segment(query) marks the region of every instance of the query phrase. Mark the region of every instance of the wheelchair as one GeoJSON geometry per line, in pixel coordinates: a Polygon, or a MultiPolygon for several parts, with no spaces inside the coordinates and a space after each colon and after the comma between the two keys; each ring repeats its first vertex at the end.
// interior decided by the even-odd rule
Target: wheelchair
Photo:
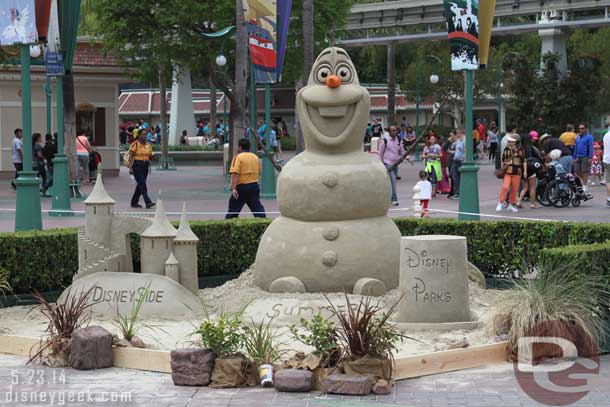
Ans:
{"type": "Polygon", "coordinates": [[[552,206],[562,208],[569,206],[571,203],[574,208],[580,206],[582,202],[587,201],[593,198],[591,194],[585,192],[580,178],[571,174],[565,174],[557,175],[554,167],[549,166],[545,177],[539,180],[537,187],[537,198],[541,205],[546,206],[552,206]]]}

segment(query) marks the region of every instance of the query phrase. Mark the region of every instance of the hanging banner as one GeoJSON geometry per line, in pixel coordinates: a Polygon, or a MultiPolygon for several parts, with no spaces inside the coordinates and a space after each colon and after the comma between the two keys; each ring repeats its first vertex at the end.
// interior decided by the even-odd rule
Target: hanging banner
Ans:
{"type": "Polygon", "coordinates": [[[277,15],[278,25],[277,36],[278,40],[277,55],[277,70],[276,68],[277,81],[280,81],[284,62],[285,60],[286,48],[288,36],[289,25],[291,14],[292,4],[292,0],[277,0],[277,15]]]}
{"type": "Polygon", "coordinates": [[[447,22],[447,27],[451,51],[452,70],[477,70],[479,66],[479,29],[478,14],[479,0],[443,0],[447,22]]]}
{"type": "Polygon", "coordinates": [[[60,52],[60,36],[57,4],[57,0],[52,0],[49,24],[47,36],[47,47],[45,53],[45,58],[47,70],[47,76],[62,76],[64,73],[64,67],[61,53],[60,52]]]}
{"type": "Polygon", "coordinates": [[[277,0],[243,0],[244,12],[248,36],[250,54],[254,68],[256,82],[265,84],[270,83],[275,83],[277,79],[277,0]]]}
{"type": "Polygon", "coordinates": [[[37,42],[38,38],[36,29],[35,4],[35,0],[2,0],[0,3],[0,45],[5,46],[20,44],[33,44],[37,42]]]}
{"type": "Polygon", "coordinates": [[[489,56],[491,35],[493,27],[493,21],[495,12],[496,0],[479,0],[479,37],[480,43],[479,56],[480,68],[485,69],[487,65],[489,56]]]}

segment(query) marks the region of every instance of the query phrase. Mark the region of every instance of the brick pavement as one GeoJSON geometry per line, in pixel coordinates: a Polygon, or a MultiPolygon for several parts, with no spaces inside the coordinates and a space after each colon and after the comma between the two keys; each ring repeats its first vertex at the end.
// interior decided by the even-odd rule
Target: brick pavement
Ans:
{"type": "MultiPolygon", "coordinates": [[[[51,403],[29,403],[22,401],[7,401],[7,392],[12,390],[12,394],[34,392],[39,398],[43,392],[49,397],[54,394],[56,405],[62,393],[66,400],[71,392],[82,392],[84,398],[89,393],[96,402],[84,401],[64,405],[83,406],[152,406],[156,407],[201,406],[205,407],[236,406],[260,407],[264,406],[301,407],[365,407],[391,405],[418,407],[540,407],[544,405],[534,401],[522,392],[517,384],[510,363],[488,367],[400,381],[391,395],[358,397],[327,395],[319,393],[299,394],[277,393],[272,389],[237,389],[217,390],[204,387],[178,387],[173,385],[170,375],[166,374],[114,368],[94,371],[77,371],[70,369],[51,369],[38,366],[24,366],[26,358],[0,354],[0,405],[15,406],[46,405],[51,403]],[[44,385],[28,384],[30,377],[45,383],[44,385]]],[[[584,398],[571,406],[578,407],[610,407],[610,356],[602,357],[601,374],[591,381],[591,392],[584,398]]]]}
{"type": "MultiPolygon", "coordinates": [[[[222,167],[217,165],[209,166],[179,166],[177,171],[161,171],[153,170],[148,182],[149,190],[154,198],[157,191],[162,190],[168,211],[179,212],[183,201],[187,202],[189,212],[207,212],[192,215],[190,219],[222,219],[226,210],[229,194],[224,191],[226,180],[222,173],[222,167]]],[[[604,187],[596,186],[591,188],[596,199],[583,203],[580,208],[557,208],[525,209],[516,214],[504,212],[500,215],[510,218],[518,217],[557,220],[604,222],[610,221],[610,209],[605,204],[606,191],[604,187]]],[[[500,183],[493,174],[493,166],[488,162],[481,162],[479,174],[480,209],[482,214],[496,215],[495,209],[500,188],[500,183]]],[[[133,211],[129,206],[130,199],[135,183],[123,166],[119,177],[109,177],[103,180],[107,189],[117,202],[115,209],[121,211],[133,211]]],[[[413,206],[412,189],[417,180],[417,172],[423,167],[421,162],[414,165],[404,164],[399,169],[403,179],[398,182],[398,194],[401,208],[408,209],[413,206]]],[[[8,181],[4,180],[5,188],[0,188],[0,231],[14,231],[15,193],[8,190],[8,181]]],[[[43,225],[45,229],[82,225],[84,221],[82,215],[78,214],[71,218],[57,218],[43,215],[43,225]]],[[[431,208],[452,211],[458,211],[458,201],[449,201],[442,195],[431,201],[431,208]]],[[[273,200],[262,200],[268,212],[277,212],[277,202],[273,200]]],[[[394,217],[413,216],[411,211],[391,209],[390,215],[394,217]]],[[[83,211],[83,204],[79,201],[73,201],[72,210],[83,211]]],[[[432,217],[457,217],[453,213],[435,213],[432,217]]],[[[42,209],[50,209],[51,199],[42,199],[42,209]]],[[[243,213],[243,217],[251,217],[246,207],[243,213]]],[[[82,188],[86,194],[92,189],[87,185],[82,188]]],[[[178,219],[178,215],[172,215],[172,219],[178,219]]]]}

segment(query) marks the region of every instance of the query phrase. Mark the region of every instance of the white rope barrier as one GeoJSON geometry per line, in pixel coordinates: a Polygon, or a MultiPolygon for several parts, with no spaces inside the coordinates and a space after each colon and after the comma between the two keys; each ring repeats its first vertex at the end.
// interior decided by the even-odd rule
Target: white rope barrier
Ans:
{"type": "MultiPolygon", "coordinates": [[[[545,222],[570,222],[565,220],[537,218],[531,218],[519,216],[511,216],[480,213],[474,213],[437,209],[429,208],[428,211],[431,212],[457,215],[478,216],[484,218],[514,220],[536,221],[545,222]]],[[[210,216],[217,215],[224,216],[228,213],[225,211],[193,211],[186,214],[190,216],[210,216]]],[[[49,209],[40,211],[43,213],[84,215],[86,211],[68,210],[59,210],[49,209]]],[[[141,211],[119,211],[115,214],[142,216],[140,215],[152,216],[155,211],[149,211],[145,212],[141,211]]],[[[250,213],[253,215],[261,214],[270,215],[279,215],[280,211],[254,212],[244,211],[245,214],[250,213]]],[[[412,212],[413,208],[390,208],[389,212],[412,212]]],[[[16,208],[0,208],[0,212],[8,212],[12,213],[16,212],[16,208]]],[[[165,211],[166,215],[175,216],[180,216],[182,212],[165,211]]],[[[238,213],[230,213],[233,214],[240,214],[238,213]]]]}

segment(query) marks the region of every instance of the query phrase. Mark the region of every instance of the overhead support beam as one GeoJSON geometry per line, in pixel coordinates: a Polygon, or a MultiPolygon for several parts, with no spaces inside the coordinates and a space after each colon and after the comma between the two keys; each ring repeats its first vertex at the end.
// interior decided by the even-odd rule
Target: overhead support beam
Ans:
{"type": "MultiPolygon", "coordinates": [[[[518,25],[494,27],[492,36],[511,35],[532,32],[537,32],[542,29],[546,30],[551,29],[596,28],[610,25],[610,19],[606,18],[601,18],[597,19],[592,19],[573,21],[565,21],[542,24],[535,23],[518,25]]],[[[425,41],[432,41],[445,40],[447,37],[447,31],[440,31],[438,32],[431,32],[399,35],[372,37],[352,39],[339,39],[337,43],[345,47],[359,47],[375,45],[386,45],[392,42],[397,43],[403,43],[425,41]]]]}

